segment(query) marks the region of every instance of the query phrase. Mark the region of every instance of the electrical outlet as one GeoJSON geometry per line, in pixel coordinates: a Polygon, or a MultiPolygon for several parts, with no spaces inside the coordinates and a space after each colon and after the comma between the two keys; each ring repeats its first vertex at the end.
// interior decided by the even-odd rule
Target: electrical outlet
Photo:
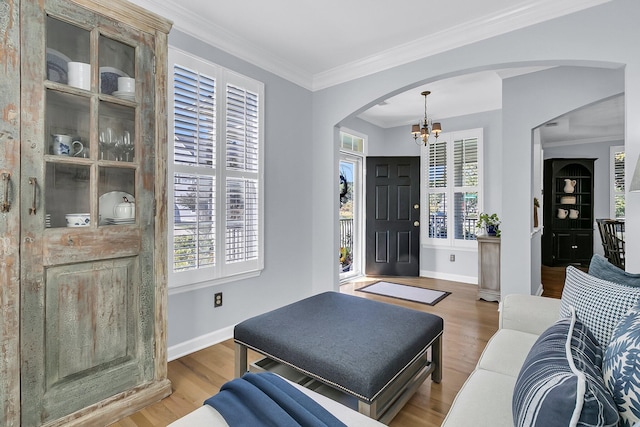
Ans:
{"type": "Polygon", "coordinates": [[[455,254],[450,254],[450,262],[455,262],[455,254]]]}
{"type": "Polygon", "coordinates": [[[214,294],[214,307],[219,307],[223,305],[223,296],[222,292],[220,292],[214,294]]]}

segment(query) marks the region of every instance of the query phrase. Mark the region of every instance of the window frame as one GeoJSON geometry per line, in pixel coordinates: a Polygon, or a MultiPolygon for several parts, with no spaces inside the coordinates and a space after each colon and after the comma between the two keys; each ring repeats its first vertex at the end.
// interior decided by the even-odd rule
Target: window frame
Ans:
{"type": "Polygon", "coordinates": [[[609,199],[610,203],[610,212],[609,214],[611,219],[624,219],[624,217],[616,217],[616,196],[621,196],[625,201],[626,206],[625,185],[625,167],[622,168],[622,179],[623,187],[622,191],[616,191],[615,162],[615,157],[617,153],[625,153],[624,161],[626,162],[625,146],[623,145],[610,146],[610,154],[609,158],[610,168],[609,187],[610,191],[610,195],[609,199]]]}
{"type": "MultiPolygon", "coordinates": [[[[264,158],[265,146],[264,127],[265,104],[263,83],[173,47],[169,45],[168,60],[168,94],[167,99],[168,131],[167,158],[168,206],[168,280],[170,293],[182,292],[227,282],[258,276],[264,268],[264,158]],[[181,271],[174,271],[174,230],[175,212],[173,207],[174,201],[174,172],[184,172],[190,168],[174,163],[174,65],[182,66],[215,79],[215,161],[211,168],[211,172],[202,176],[215,176],[215,205],[214,209],[215,223],[215,265],[181,271]],[[257,255],[255,259],[228,263],[226,250],[227,182],[228,178],[253,179],[257,184],[257,255]],[[257,171],[234,170],[227,167],[227,87],[230,84],[257,94],[258,100],[257,124],[258,123],[257,171]]],[[[196,169],[189,174],[198,175],[196,169]]]]}
{"type": "Polygon", "coordinates": [[[443,247],[477,249],[476,239],[471,240],[457,239],[455,237],[453,220],[447,221],[447,238],[429,238],[429,198],[431,193],[445,193],[447,201],[447,218],[455,218],[455,192],[466,192],[477,187],[477,206],[478,214],[483,212],[484,190],[484,154],[483,128],[470,129],[450,132],[442,132],[439,136],[438,141],[446,141],[446,156],[447,186],[431,190],[429,186],[429,145],[433,143],[431,137],[427,146],[421,146],[421,183],[425,184],[421,195],[423,209],[421,209],[421,223],[425,225],[421,227],[421,245],[432,247],[443,247]],[[477,138],[478,176],[478,182],[476,187],[462,186],[456,186],[453,178],[454,164],[454,142],[458,140],[477,138]]]}

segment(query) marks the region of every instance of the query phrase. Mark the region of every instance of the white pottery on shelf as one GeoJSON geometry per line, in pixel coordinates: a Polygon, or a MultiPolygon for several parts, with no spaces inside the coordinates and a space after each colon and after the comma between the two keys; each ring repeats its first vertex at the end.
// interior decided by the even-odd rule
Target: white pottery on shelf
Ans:
{"type": "Polygon", "coordinates": [[[563,189],[565,193],[572,193],[575,191],[575,187],[577,183],[577,181],[576,180],[566,179],[563,181],[565,182],[564,189],[563,189]]]}

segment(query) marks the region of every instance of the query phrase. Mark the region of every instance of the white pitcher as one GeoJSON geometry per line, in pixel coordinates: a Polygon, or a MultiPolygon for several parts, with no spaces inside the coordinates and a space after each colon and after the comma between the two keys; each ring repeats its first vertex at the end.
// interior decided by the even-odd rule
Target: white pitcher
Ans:
{"type": "Polygon", "coordinates": [[[577,219],[579,215],[579,211],[575,209],[570,209],[569,212],[569,218],[572,219],[577,219]]]}
{"type": "Polygon", "coordinates": [[[567,193],[573,193],[575,189],[577,182],[576,180],[567,179],[563,180],[565,181],[564,192],[567,193]]]}
{"type": "Polygon", "coordinates": [[[569,212],[565,209],[558,209],[557,216],[560,219],[564,219],[567,217],[568,213],[569,212]]]}

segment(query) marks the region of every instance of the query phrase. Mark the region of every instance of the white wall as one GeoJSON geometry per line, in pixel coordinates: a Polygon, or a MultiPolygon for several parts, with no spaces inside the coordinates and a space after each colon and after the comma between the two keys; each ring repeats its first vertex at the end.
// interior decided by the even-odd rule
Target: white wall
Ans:
{"type": "MultiPolygon", "coordinates": [[[[640,151],[640,114],[640,56],[637,51],[640,29],[636,22],[640,12],[640,3],[635,0],[614,0],[606,4],[407,64],[313,93],[174,30],[169,37],[170,44],[266,83],[266,165],[265,270],[260,277],[169,296],[169,354],[174,356],[229,337],[234,325],[241,320],[314,293],[338,289],[338,187],[335,180],[338,175],[338,126],[357,113],[397,93],[439,79],[476,70],[525,65],[558,65],[624,67],[624,86],[626,107],[626,130],[627,176],[629,181],[640,151]],[[224,291],[224,306],[213,309],[213,293],[224,291]]],[[[502,130],[494,154],[499,166],[491,170],[502,178],[496,183],[490,204],[503,216],[502,269],[503,293],[532,293],[531,215],[521,213],[531,205],[531,128],[552,117],[540,117],[535,124],[527,123],[530,107],[520,105],[502,110],[502,130]]],[[[640,267],[640,194],[627,193],[627,254],[631,271],[640,267]]]]}
{"type": "MultiPolygon", "coordinates": [[[[534,172],[532,168],[532,129],[567,112],[597,101],[624,92],[624,74],[622,69],[612,69],[577,67],[560,67],[506,79],[503,83],[503,106],[504,140],[515,144],[505,144],[505,149],[518,148],[517,154],[512,154],[513,161],[505,162],[503,169],[503,180],[508,183],[529,176],[529,183],[521,182],[517,188],[524,188],[524,192],[518,192],[511,188],[510,193],[502,192],[514,203],[505,203],[504,221],[515,219],[521,224],[523,235],[525,230],[530,235],[532,216],[530,215],[533,193],[526,191],[531,189],[534,172]],[[527,156],[527,168],[520,160],[527,156]],[[523,193],[528,196],[527,200],[520,200],[523,193]]],[[[517,256],[521,258],[528,257],[530,275],[540,270],[539,258],[540,250],[536,235],[529,245],[518,243],[517,256]]],[[[515,292],[512,279],[502,287],[502,292],[515,292]]],[[[536,282],[530,282],[530,293],[536,293],[540,284],[536,282]]],[[[512,237],[510,232],[503,233],[503,245],[505,240],[512,237]]],[[[508,231],[508,224],[503,228],[508,231]]]]}
{"type": "Polygon", "coordinates": [[[169,357],[173,358],[230,337],[235,324],[247,318],[310,295],[312,282],[310,274],[313,261],[311,249],[311,229],[315,227],[312,214],[313,200],[311,179],[312,159],[310,155],[312,141],[310,136],[312,108],[312,99],[309,91],[175,30],[169,36],[170,45],[176,47],[265,83],[265,259],[265,269],[259,277],[212,286],[190,292],[169,294],[168,303],[168,331],[169,357]],[[212,308],[215,292],[223,292],[223,307],[212,308]]]}
{"type": "MultiPolygon", "coordinates": [[[[640,14],[640,2],[629,0],[616,0],[563,17],[400,66],[313,93],[314,165],[313,173],[314,221],[318,226],[313,232],[313,290],[337,289],[336,259],[333,255],[337,246],[337,188],[332,184],[337,173],[337,148],[330,142],[335,136],[334,127],[347,118],[401,91],[443,78],[476,70],[525,65],[568,65],[624,69],[627,117],[637,117],[640,110],[640,57],[637,53],[636,42],[640,35],[636,19],[640,14]]],[[[534,107],[545,106],[547,114],[531,119],[531,106],[514,105],[511,95],[503,105],[501,154],[502,164],[502,182],[510,183],[495,189],[501,193],[503,225],[501,277],[503,293],[531,293],[536,284],[532,284],[531,223],[530,207],[532,203],[531,191],[532,161],[531,130],[543,122],[567,111],[556,111],[552,103],[543,104],[545,98],[541,95],[531,100],[534,107]]],[[[627,251],[629,259],[640,259],[640,222],[633,221],[640,212],[640,195],[630,194],[627,198],[627,233],[629,240],[627,251]]],[[[640,121],[627,119],[625,140],[628,157],[627,176],[631,175],[640,150],[640,121]]]]}

